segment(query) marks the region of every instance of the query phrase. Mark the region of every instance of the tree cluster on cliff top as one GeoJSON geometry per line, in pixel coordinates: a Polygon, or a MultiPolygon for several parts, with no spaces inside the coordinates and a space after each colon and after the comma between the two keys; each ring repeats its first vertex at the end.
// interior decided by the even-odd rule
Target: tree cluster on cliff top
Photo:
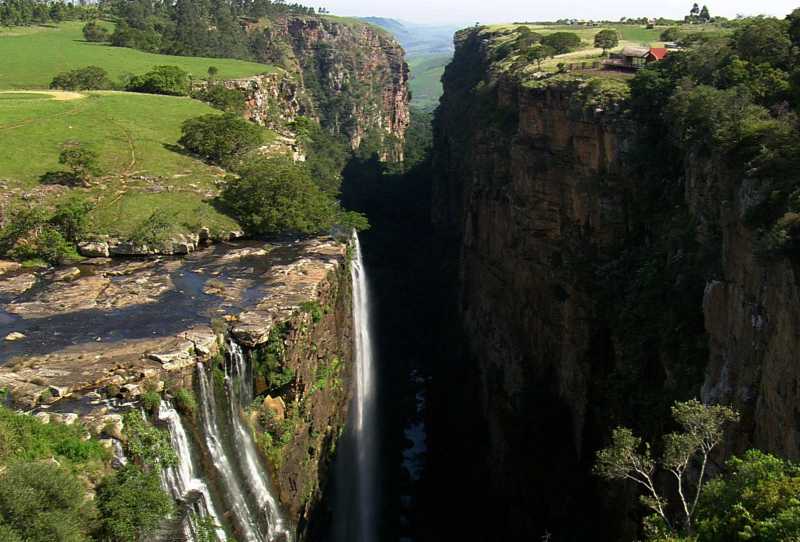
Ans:
{"type": "Polygon", "coordinates": [[[119,21],[111,39],[112,44],[154,52],[187,56],[197,56],[257,59],[260,32],[246,33],[244,25],[246,21],[252,22],[260,18],[288,14],[310,15],[314,13],[314,9],[299,4],[265,0],[256,0],[245,2],[230,0],[207,0],[200,2],[192,0],[180,0],[173,2],[146,0],[111,0],[110,11],[119,21]]]}
{"type": "Polygon", "coordinates": [[[737,22],[733,32],[727,36],[699,34],[684,36],[681,41],[687,50],[670,54],[664,61],[651,64],[637,75],[631,85],[631,100],[634,117],[656,138],[667,132],[672,135],[672,140],[686,156],[715,156],[723,163],[744,173],[743,183],[750,194],[746,217],[749,224],[758,231],[765,253],[795,253],[800,247],[800,126],[798,114],[800,103],[800,61],[796,53],[800,44],[800,10],[796,10],[785,19],[758,17],[737,22]]]}

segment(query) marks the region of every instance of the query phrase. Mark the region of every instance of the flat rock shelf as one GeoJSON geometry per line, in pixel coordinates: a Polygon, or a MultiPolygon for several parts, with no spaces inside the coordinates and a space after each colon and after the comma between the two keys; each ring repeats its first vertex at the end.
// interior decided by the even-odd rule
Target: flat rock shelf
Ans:
{"type": "Polygon", "coordinates": [[[133,260],[93,259],[74,266],[36,273],[10,265],[0,267],[0,389],[6,389],[17,408],[31,409],[44,402],[55,402],[65,398],[79,400],[82,395],[109,385],[119,386],[133,399],[141,393],[136,384],[148,379],[168,380],[169,373],[184,371],[214,354],[219,347],[216,337],[221,326],[242,344],[253,348],[266,342],[274,323],[287,320],[305,301],[314,300],[329,274],[346,263],[346,245],[328,237],[289,243],[227,242],[180,259],[160,258],[133,260]]]}

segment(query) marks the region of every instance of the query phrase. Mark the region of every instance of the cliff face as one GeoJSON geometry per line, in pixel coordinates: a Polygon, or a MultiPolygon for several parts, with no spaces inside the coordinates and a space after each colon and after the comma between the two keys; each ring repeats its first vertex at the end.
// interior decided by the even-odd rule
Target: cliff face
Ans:
{"type": "Polygon", "coordinates": [[[650,438],[662,433],[671,400],[699,396],[736,405],[745,415],[727,448],[734,453],[753,445],[790,457],[798,456],[798,293],[795,265],[787,261],[765,260],[755,256],[754,233],[744,225],[742,215],[747,193],[736,174],[716,164],[713,156],[692,157],[675,180],[654,199],[648,176],[627,157],[638,129],[618,111],[620,100],[594,83],[568,77],[529,82],[495,61],[494,37],[479,29],[458,34],[456,55],[444,78],[445,94],[435,122],[435,168],[433,216],[439,231],[457,246],[458,310],[470,362],[477,372],[479,401],[472,414],[483,420],[487,438],[487,470],[493,501],[509,536],[540,536],[546,531],[582,533],[568,518],[606,503],[591,528],[596,539],[633,538],[632,525],[623,520],[625,496],[602,486],[588,473],[594,454],[615,425],[629,425],[650,438]]]}
{"type": "Polygon", "coordinates": [[[348,138],[353,149],[357,149],[367,140],[381,150],[385,159],[402,159],[403,140],[410,121],[408,102],[408,69],[401,46],[387,33],[378,28],[362,23],[331,18],[290,16],[276,19],[265,28],[256,30],[265,33],[264,59],[285,66],[290,72],[295,73],[313,99],[314,113],[325,127],[348,138]]]}

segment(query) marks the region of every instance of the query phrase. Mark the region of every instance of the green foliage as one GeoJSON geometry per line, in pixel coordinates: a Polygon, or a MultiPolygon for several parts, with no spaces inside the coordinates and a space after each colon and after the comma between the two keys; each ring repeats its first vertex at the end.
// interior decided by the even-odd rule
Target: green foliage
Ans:
{"type": "Polygon", "coordinates": [[[300,303],[300,307],[303,312],[310,314],[313,322],[316,323],[320,322],[324,315],[325,311],[317,301],[311,301],[307,302],[300,303]]]}
{"type": "Polygon", "coordinates": [[[113,87],[113,83],[109,78],[105,69],[97,66],[87,66],[82,68],[78,68],[67,72],[60,73],[54,77],[50,84],[50,88],[54,89],[71,90],[98,90],[109,89],[113,87]]]}
{"type": "Polygon", "coordinates": [[[173,511],[174,507],[173,501],[161,487],[159,475],[155,469],[147,472],[134,464],[128,464],[107,479],[98,487],[96,499],[97,506],[102,515],[102,533],[106,539],[122,542],[135,542],[148,539],[157,529],[161,521],[173,511]]]}
{"type": "Polygon", "coordinates": [[[52,226],[61,233],[66,240],[70,242],[75,243],[79,241],[87,234],[90,227],[90,219],[89,214],[94,208],[93,204],[77,196],[73,196],[62,202],[57,205],[53,214],[49,221],[52,226]]]}
{"type": "Polygon", "coordinates": [[[197,408],[197,401],[194,393],[190,389],[184,388],[179,388],[173,392],[176,409],[182,414],[189,416],[193,416],[197,408]]]}
{"type": "Polygon", "coordinates": [[[68,142],[64,144],[63,148],[59,156],[59,163],[69,168],[73,179],[85,183],[89,181],[92,177],[100,174],[100,170],[98,164],[98,156],[96,152],[79,143],[68,142]]]}
{"type": "Polygon", "coordinates": [[[144,407],[147,412],[153,413],[157,413],[159,409],[161,402],[161,397],[159,393],[154,391],[148,391],[142,395],[141,399],[144,407]]]}
{"type": "Polygon", "coordinates": [[[293,440],[298,427],[302,422],[299,403],[295,402],[287,408],[284,420],[276,420],[270,411],[264,413],[266,418],[264,428],[264,432],[258,433],[258,443],[265,455],[272,465],[274,469],[278,470],[282,467],[284,459],[283,453],[285,449],[293,440]]]}
{"type": "Polygon", "coordinates": [[[240,114],[244,111],[245,105],[245,97],[241,91],[234,89],[229,89],[221,84],[210,84],[207,88],[197,93],[194,97],[203,101],[207,102],[214,107],[225,112],[240,114]]]}
{"type": "Polygon", "coordinates": [[[603,53],[615,47],[619,44],[619,37],[616,31],[608,29],[609,30],[602,30],[595,35],[594,42],[595,47],[603,49],[603,53]]]}
{"type": "Polygon", "coordinates": [[[156,66],[150,71],[142,75],[134,76],[128,84],[126,90],[134,92],[138,92],[178,96],[185,96],[189,94],[190,90],[190,83],[189,74],[184,70],[177,66],[156,66]]]}
{"type": "Polygon", "coordinates": [[[219,199],[250,235],[277,235],[290,232],[305,234],[326,233],[336,225],[363,229],[367,224],[363,215],[343,211],[335,199],[321,190],[312,180],[307,169],[287,157],[252,160],[237,171],[241,176],[237,179],[231,178],[219,199]]]}
{"type": "Polygon", "coordinates": [[[541,69],[541,63],[548,58],[553,57],[556,53],[555,49],[547,45],[538,44],[532,47],[525,53],[526,59],[531,62],[536,62],[539,69],[541,69]]]}
{"type": "Polygon", "coordinates": [[[660,40],[666,42],[676,42],[682,37],[683,33],[682,29],[679,27],[670,27],[663,31],[660,35],[660,40]]]}
{"type": "Polygon", "coordinates": [[[61,466],[47,462],[34,462],[32,463],[14,463],[0,474],[0,534],[9,534],[4,540],[24,540],[28,542],[51,542],[55,540],[66,542],[81,542],[89,540],[88,533],[91,524],[90,507],[85,504],[84,488],[77,477],[61,466]]]}
{"type": "Polygon", "coordinates": [[[130,233],[128,237],[131,243],[140,246],[144,245],[149,246],[157,245],[167,239],[169,235],[175,226],[175,222],[174,217],[162,209],[157,209],[152,212],[148,218],[144,220],[135,228],[130,233]]]}
{"type": "Polygon", "coordinates": [[[555,52],[555,54],[564,54],[574,50],[581,46],[581,39],[577,34],[569,32],[557,32],[545,35],[541,40],[541,43],[546,46],[551,47],[555,52]]]}
{"type": "Polygon", "coordinates": [[[791,463],[756,450],[750,450],[741,458],[732,457],[727,463],[724,475],[707,483],[698,512],[697,529],[697,542],[725,542],[735,540],[747,540],[755,542],[780,542],[800,539],[800,468],[791,463]]]}
{"type": "Polygon", "coordinates": [[[34,461],[54,457],[74,463],[83,463],[89,461],[102,460],[108,457],[108,453],[98,441],[92,439],[84,441],[85,429],[77,425],[68,426],[61,424],[44,424],[32,416],[19,414],[0,405],[0,465],[19,461],[34,461]]]}
{"type": "Polygon", "coordinates": [[[110,41],[110,35],[108,31],[105,27],[99,25],[95,19],[83,26],[82,32],[85,39],[90,42],[103,42],[110,41]]]}
{"type": "Polygon", "coordinates": [[[177,465],[178,458],[170,442],[168,433],[148,423],[138,411],[133,410],[125,414],[123,418],[125,443],[126,451],[137,463],[152,469],[162,468],[177,465]]]}
{"type": "Polygon", "coordinates": [[[316,122],[306,117],[300,116],[293,123],[291,127],[296,135],[306,152],[306,165],[313,180],[324,192],[333,195],[338,195],[341,182],[341,171],[345,166],[350,155],[349,147],[342,138],[332,135],[329,131],[325,130],[316,122]]]}
{"type": "Polygon", "coordinates": [[[781,67],[786,65],[790,60],[792,42],[788,32],[788,22],[772,18],[758,17],[747,20],[735,30],[731,39],[731,45],[738,55],[745,60],[758,64],[763,63],[781,67]]]}
{"type": "Polygon", "coordinates": [[[186,149],[206,159],[219,164],[229,164],[248,151],[260,145],[263,140],[263,132],[261,128],[249,122],[234,114],[226,113],[221,115],[211,114],[187,120],[182,124],[182,135],[179,142],[186,149]]]}
{"type": "Polygon", "coordinates": [[[272,327],[266,346],[254,353],[254,363],[260,373],[264,375],[270,393],[276,393],[293,381],[295,377],[294,371],[286,364],[285,357],[286,353],[285,342],[289,332],[289,327],[285,324],[272,327]]]}
{"type": "Polygon", "coordinates": [[[52,219],[44,208],[36,207],[18,207],[10,210],[7,214],[6,220],[0,231],[0,254],[17,261],[40,260],[52,264],[56,264],[69,259],[75,259],[79,257],[74,246],[64,236],[73,230],[65,230],[65,234],[57,228],[71,225],[62,223],[60,219],[51,223],[52,219]]]}
{"type": "Polygon", "coordinates": [[[738,413],[723,405],[705,405],[695,400],[676,402],[672,408],[672,417],[682,431],[665,435],[660,467],[674,478],[677,490],[676,509],[680,508],[684,513],[677,518],[670,518],[668,497],[654,484],[657,462],[651,456],[649,444],[645,444],[628,429],[621,426],[613,431],[610,446],[598,451],[594,468],[595,474],[608,480],[630,480],[644,488],[646,492],[641,501],[658,516],[648,521],[648,528],[654,536],[661,537],[664,532],[672,535],[693,534],[695,514],[705,482],[705,472],[710,453],[723,439],[725,426],[740,419],[738,413]],[[690,467],[696,460],[699,472],[694,483],[694,491],[688,492],[690,467]]]}

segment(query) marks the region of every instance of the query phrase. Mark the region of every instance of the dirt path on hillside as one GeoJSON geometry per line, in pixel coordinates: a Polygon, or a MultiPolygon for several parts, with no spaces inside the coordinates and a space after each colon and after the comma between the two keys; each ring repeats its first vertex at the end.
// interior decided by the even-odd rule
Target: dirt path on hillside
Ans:
{"type": "Polygon", "coordinates": [[[54,101],[68,101],[85,98],[86,95],[78,92],[50,90],[5,90],[0,92],[0,94],[38,94],[49,95],[54,101]]]}

